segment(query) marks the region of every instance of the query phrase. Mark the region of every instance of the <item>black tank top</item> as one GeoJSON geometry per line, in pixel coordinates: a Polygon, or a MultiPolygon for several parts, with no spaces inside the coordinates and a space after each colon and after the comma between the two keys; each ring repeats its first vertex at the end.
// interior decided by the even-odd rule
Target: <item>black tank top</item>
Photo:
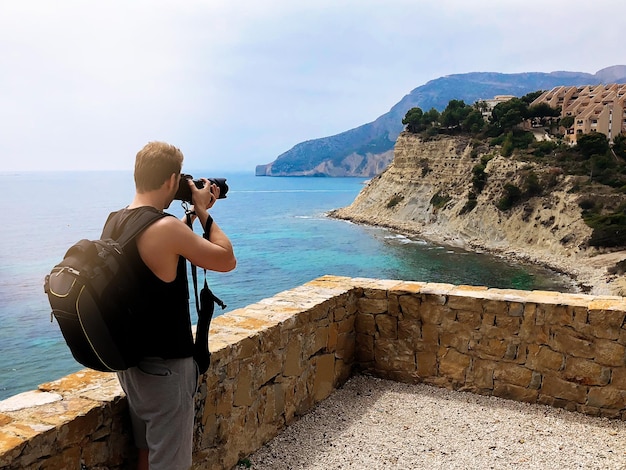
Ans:
{"type": "MultiPolygon", "coordinates": [[[[124,247],[124,252],[137,272],[139,281],[133,297],[132,309],[141,332],[137,340],[139,349],[144,357],[152,356],[167,359],[189,357],[193,355],[193,340],[189,307],[189,294],[187,276],[186,260],[179,255],[176,278],[171,282],[165,282],[158,278],[146,265],[140,256],[134,239],[124,247]]],[[[139,211],[159,211],[152,207],[147,206],[131,209],[124,209],[110,214],[105,224],[106,230],[110,230],[111,238],[116,239],[123,233],[125,225],[134,218],[139,211]]]]}

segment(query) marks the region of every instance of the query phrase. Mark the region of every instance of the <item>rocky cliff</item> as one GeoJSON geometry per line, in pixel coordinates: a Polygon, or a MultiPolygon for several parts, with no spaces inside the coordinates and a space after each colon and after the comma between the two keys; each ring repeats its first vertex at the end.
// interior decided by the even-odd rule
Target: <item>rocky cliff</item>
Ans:
{"type": "MultiPolygon", "coordinates": [[[[415,135],[404,132],[399,137],[395,145],[393,162],[382,174],[372,179],[350,206],[331,212],[331,216],[367,224],[384,226],[440,243],[486,251],[542,264],[572,276],[583,289],[602,294],[622,294],[623,276],[609,275],[607,270],[626,257],[624,252],[605,252],[586,246],[592,231],[584,222],[579,204],[582,197],[590,197],[589,192],[572,191],[587,178],[563,175],[559,170],[500,156],[496,151],[488,155],[489,161],[485,166],[486,184],[479,193],[472,183],[473,169],[490,149],[474,147],[468,139],[447,137],[425,142],[415,135]],[[543,187],[549,187],[542,196],[530,198],[506,211],[498,209],[495,203],[505,195],[504,186],[508,183],[522,188],[525,177],[532,172],[536,176],[543,187]],[[475,201],[470,201],[472,192],[476,194],[475,201]]],[[[593,198],[604,198],[605,204],[615,206],[625,197],[597,192],[593,198]]]]}
{"type": "Polygon", "coordinates": [[[317,176],[340,177],[370,177],[381,173],[389,164],[393,158],[393,150],[388,150],[381,153],[375,153],[367,152],[363,155],[353,152],[336,162],[329,159],[321,161],[312,167],[306,166],[299,168],[296,165],[287,167],[275,167],[276,161],[265,165],[257,165],[255,171],[255,176],[317,176]]]}
{"type": "Polygon", "coordinates": [[[581,72],[559,72],[543,73],[537,72],[509,74],[486,72],[477,72],[449,75],[432,80],[408,93],[387,112],[373,121],[333,136],[323,137],[302,142],[278,156],[273,162],[257,166],[255,172],[256,176],[376,176],[391,160],[395,141],[403,129],[402,120],[410,108],[419,107],[426,111],[432,108],[442,111],[452,99],[464,100],[468,104],[497,95],[514,95],[520,97],[530,92],[550,89],[556,86],[580,85],[617,82],[622,84],[626,79],[626,65],[617,65],[600,70],[595,75],[581,72]]]}

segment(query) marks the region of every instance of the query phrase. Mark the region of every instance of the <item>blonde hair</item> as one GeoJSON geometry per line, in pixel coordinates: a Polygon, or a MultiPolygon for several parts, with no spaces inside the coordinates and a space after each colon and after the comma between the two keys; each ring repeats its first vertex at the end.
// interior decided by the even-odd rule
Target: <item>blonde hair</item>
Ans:
{"type": "Polygon", "coordinates": [[[159,189],[166,180],[173,174],[180,174],[184,157],[181,151],[172,145],[164,142],[149,142],[137,153],[135,161],[134,178],[137,191],[141,193],[154,190],[159,189]]]}

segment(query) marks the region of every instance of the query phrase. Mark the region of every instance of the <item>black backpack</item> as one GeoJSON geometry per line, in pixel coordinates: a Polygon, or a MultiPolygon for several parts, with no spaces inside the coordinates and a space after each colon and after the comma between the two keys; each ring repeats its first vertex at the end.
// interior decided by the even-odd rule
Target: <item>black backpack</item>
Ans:
{"type": "Polygon", "coordinates": [[[106,238],[107,226],[101,240],[80,240],[67,251],[63,260],[52,269],[45,279],[44,289],[52,309],[52,315],[56,318],[64,338],[74,357],[80,364],[92,369],[109,372],[125,370],[136,365],[140,358],[140,353],[136,347],[139,327],[130,308],[130,298],[136,282],[136,275],[124,254],[124,247],[147,227],[168,214],[155,210],[139,210],[134,217],[128,220],[119,239],[106,238]]]}

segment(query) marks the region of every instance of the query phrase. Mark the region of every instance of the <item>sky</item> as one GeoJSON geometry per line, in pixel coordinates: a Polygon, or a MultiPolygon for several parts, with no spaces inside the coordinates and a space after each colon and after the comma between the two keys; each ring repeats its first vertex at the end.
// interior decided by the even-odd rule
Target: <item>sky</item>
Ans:
{"type": "Polygon", "coordinates": [[[136,152],[148,141],[166,141],[180,148],[185,156],[184,168],[230,171],[254,172],[255,165],[268,163],[302,141],[334,135],[377,119],[415,88],[444,75],[474,72],[548,72],[560,70],[593,73],[608,66],[626,64],[619,22],[607,21],[625,14],[624,0],[327,0],[104,0],[0,0],[0,171],[132,170],[136,152]]]}

